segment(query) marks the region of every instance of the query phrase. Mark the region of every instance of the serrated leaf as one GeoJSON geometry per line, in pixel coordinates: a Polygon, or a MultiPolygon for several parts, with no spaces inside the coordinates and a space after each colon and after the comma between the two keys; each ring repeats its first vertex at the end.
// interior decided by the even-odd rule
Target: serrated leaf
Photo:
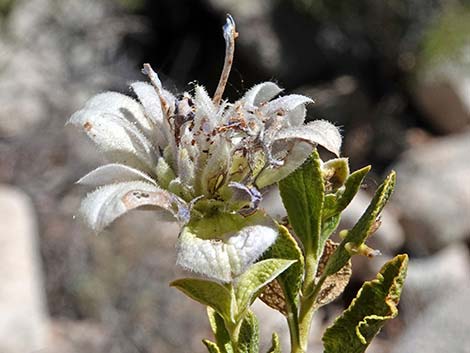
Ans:
{"type": "Polygon", "coordinates": [[[383,208],[389,199],[393,191],[396,180],[396,175],[393,170],[387,177],[377,190],[374,197],[366,210],[354,227],[350,230],[328,262],[325,271],[325,275],[330,275],[335,273],[343,267],[351,257],[351,253],[346,248],[346,244],[354,244],[355,247],[359,248],[367,239],[373,230],[379,216],[383,208]]]}
{"type": "MultiPolygon", "coordinates": [[[[349,282],[352,273],[351,268],[351,261],[348,261],[339,271],[332,275],[327,277],[324,281],[316,298],[315,306],[318,308],[331,302],[337,298],[342,293],[349,282]]],[[[318,264],[316,277],[318,281],[322,274],[329,259],[335,251],[339,244],[336,243],[328,239],[325,244],[323,253],[318,264]]]]}
{"type": "Polygon", "coordinates": [[[230,336],[227,330],[223,318],[213,309],[207,306],[207,312],[209,320],[210,325],[215,337],[217,345],[221,353],[233,353],[233,350],[230,339],[230,336]]]}
{"type": "Polygon", "coordinates": [[[238,310],[238,314],[242,314],[251,304],[260,290],[267,284],[277,277],[296,261],[295,260],[275,259],[266,259],[268,260],[263,260],[254,264],[243,274],[239,277],[235,285],[235,294],[238,310]]]}
{"type": "Polygon", "coordinates": [[[373,338],[380,330],[386,320],[393,319],[398,313],[397,307],[406,275],[408,260],[407,255],[399,255],[385,264],[375,279],[364,283],[357,295],[351,304],[335,322],[326,331],[323,337],[324,349],[324,353],[360,353],[365,351],[373,338]]]}
{"type": "Polygon", "coordinates": [[[269,353],[281,353],[280,341],[278,335],[275,333],[273,333],[272,338],[272,343],[271,348],[266,352],[269,353]]]}
{"type": "Polygon", "coordinates": [[[233,303],[232,296],[229,290],[219,283],[208,280],[192,278],[182,278],[174,281],[170,283],[170,286],[175,287],[193,299],[212,308],[223,317],[226,321],[233,321],[233,303]]]}
{"type": "Polygon", "coordinates": [[[202,340],[202,341],[204,345],[205,345],[208,350],[209,353],[222,353],[216,343],[213,342],[209,340],[205,339],[202,340]]]}
{"type": "Polygon", "coordinates": [[[297,312],[298,296],[302,282],[304,269],[304,260],[302,252],[297,243],[287,228],[281,225],[279,228],[279,235],[275,243],[267,252],[264,257],[267,258],[279,258],[291,260],[297,260],[289,268],[277,277],[277,279],[267,285],[260,298],[264,303],[286,315],[288,311],[297,312]],[[290,311],[287,307],[290,306],[290,311]]]}
{"type": "Polygon", "coordinates": [[[310,158],[299,168],[279,183],[279,187],[282,200],[288,214],[289,222],[304,246],[306,253],[313,253],[318,258],[321,252],[322,246],[320,238],[321,234],[322,207],[323,209],[325,187],[322,175],[321,162],[318,152],[315,149],[310,158]]]}
{"type": "Polygon", "coordinates": [[[259,332],[258,321],[255,315],[250,311],[248,311],[241,325],[240,330],[238,341],[238,348],[237,353],[259,353],[259,332]]]}

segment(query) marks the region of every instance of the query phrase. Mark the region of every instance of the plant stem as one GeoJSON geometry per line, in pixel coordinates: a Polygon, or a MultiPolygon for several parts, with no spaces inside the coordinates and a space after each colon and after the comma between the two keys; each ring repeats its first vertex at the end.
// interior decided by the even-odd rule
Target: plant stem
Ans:
{"type": "Polygon", "coordinates": [[[240,333],[241,324],[243,320],[239,320],[239,322],[235,323],[225,323],[226,328],[229,334],[232,347],[234,353],[238,352],[239,335],[240,333]]]}
{"type": "Polygon", "coordinates": [[[299,325],[298,318],[297,307],[292,308],[289,301],[286,302],[287,308],[287,317],[286,315],[290,335],[291,347],[299,347],[300,345],[299,325]]]}
{"type": "Polygon", "coordinates": [[[300,302],[298,322],[298,329],[299,341],[297,345],[292,344],[292,353],[307,353],[309,335],[313,316],[316,310],[315,302],[325,278],[323,275],[315,285],[315,277],[318,263],[316,257],[313,253],[307,253],[305,257],[305,275],[303,287],[303,296],[301,296],[300,302]]]}

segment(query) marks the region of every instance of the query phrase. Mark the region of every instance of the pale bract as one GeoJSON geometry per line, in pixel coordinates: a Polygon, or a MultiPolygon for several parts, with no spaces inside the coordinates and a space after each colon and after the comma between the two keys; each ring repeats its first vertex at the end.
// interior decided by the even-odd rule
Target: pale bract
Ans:
{"type": "Polygon", "coordinates": [[[275,242],[278,227],[270,217],[257,209],[263,189],[283,179],[302,164],[318,144],[339,156],[341,137],[336,126],[322,120],[305,123],[306,104],[313,102],[310,98],[299,95],[288,95],[277,97],[282,91],[275,83],[265,82],[254,86],[239,100],[233,103],[211,98],[203,86],[196,85],[191,92],[175,95],[164,89],[157,75],[148,64],[143,68],[150,82],[135,82],[130,85],[137,99],[115,92],[107,92],[96,95],[69,119],[69,123],[82,129],[105,155],[110,163],[96,169],[80,179],[79,183],[97,187],[82,202],[81,213],[88,226],[99,232],[124,213],[135,208],[155,209],[162,217],[172,217],[180,223],[182,228],[178,241],[178,263],[186,268],[223,282],[229,282],[255,261],[275,242]]]}

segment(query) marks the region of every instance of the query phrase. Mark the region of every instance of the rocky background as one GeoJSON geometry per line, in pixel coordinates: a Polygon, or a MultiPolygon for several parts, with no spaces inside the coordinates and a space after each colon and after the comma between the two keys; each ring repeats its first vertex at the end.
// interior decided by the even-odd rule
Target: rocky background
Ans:
{"type": "MultiPolygon", "coordinates": [[[[382,176],[393,167],[398,173],[398,185],[391,204],[383,215],[383,226],[370,242],[385,254],[373,260],[354,259],[354,277],[342,298],[320,313],[312,332],[312,351],[319,351],[321,331],[350,301],[363,281],[371,278],[386,259],[398,252],[408,252],[412,258],[399,316],[387,325],[367,352],[404,353],[470,353],[470,137],[470,7],[463,1],[428,0],[392,1],[358,0],[259,0],[0,0],[0,353],[99,353],[159,353],[204,352],[200,339],[209,335],[203,308],[167,286],[169,281],[184,273],[174,267],[175,226],[155,223],[151,213],[139,212],[123,218],[98,238],[73,217],[86,190],[73,183],[103,160],[83,135],[63,127],[68,117],[92,95],[110,89],[128,93],[127,82],[141,78],[140,66],[149,61],[161,74],[167,87],[179,92],[191,87],[186,84],[195,80],[214,90],[223,61],[224,45],[220,31],[227,11],[235,17],[240,35],[227,94],[233,99],[256,82],[274,79],[289,92],[300,92],[316,99],[308,117],[329,119],[344,128],[344,155],[349,156],[353,169],[372,163],[374,169],[359,197],[346,211],[343,227],[350,225],[360,216],[382,176]]],[[[254,307],[261,316],[268,336],[276,329],[287,343],[282,318],[257,302],[254,307]]],[[[265,200],[282,212],[274,194],[265,200]]]]}

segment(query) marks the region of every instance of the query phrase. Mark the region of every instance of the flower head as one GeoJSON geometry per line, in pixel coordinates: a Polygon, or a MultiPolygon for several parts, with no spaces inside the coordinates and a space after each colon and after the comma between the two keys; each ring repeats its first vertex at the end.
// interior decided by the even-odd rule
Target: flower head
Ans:
{"type": "Polygon", "coordinates": [[[313,102],[310,98],[299,95],[288,95],[276,98],[282,91],[275,83],[267,82],[254,86],[238,101],[231,103],[222,98],[233,58],[234,41],[237,35],[233,19],[229,16],[223,30],[227,49],[223,73],[214,97],[210,97],[203,86],[196,85],[193,92],[175,96],[163,87],[157,75],[147,63],[143,70],[150,82],[135,82],[130,85],[138,100],[119,93],[107,92],[99,94],[89,100],[82,109],[72,115],[68,122],[83,129],[112,163],[96,169],[80,179],[79,183],[98,187],[82,201],[81,213],[90,227],[98,232],[127,211],[137,208],[155,209],[163,216],[172,216],[180,222],[183,228],[178,243],[178,262],[185,267],[221,281],[229,281],[242,272],[276,241],[277,229],[275,223],[258,207],[263,189],[283,179],[303,163],[317,145],[321,145],[338,156],[342,139],[336,127],[325,121],[319,120],[304,124],[307,103],[313,102]]]}

